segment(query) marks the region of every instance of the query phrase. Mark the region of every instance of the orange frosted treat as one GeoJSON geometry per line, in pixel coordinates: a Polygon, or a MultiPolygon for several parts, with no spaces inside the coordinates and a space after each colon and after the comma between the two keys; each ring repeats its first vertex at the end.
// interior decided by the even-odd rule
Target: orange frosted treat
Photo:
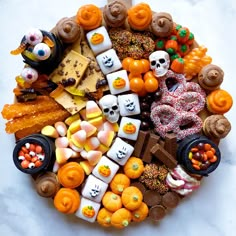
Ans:
{"type": "Polygon", "coordinates": [[[83,29],[87,30],[91,30],[97,28],[101,25],[102,21],[102,13],[100,9],[96,6],[92,4],[89,4],[85,5],[80,8],[79,9],[76,16],[76,21],[83,29]]]}
{"type": "Polygon", "coordinates": [[[218,89],[216,90],[215,90],[208,95],[206,99],[207,103],[207,107],[210,112],[218,114],[223,114],[229,111],[233,104],[233,100],[230,94],[226,91],[222,89],[218,89]]]}
{"type": "Polygon", "coordinates": [[[67,188],[61,188],[57,193],[54,199],[54,205],[57,210],[63,213],[67,214],[71,214],[75,213],[78,208],[80,204],[80,197],[79,193],[75,190],[67,188]]]}
{"type": "Polygon", "coordinates": [[[83,181],[85,176],[83,168],[76,162],[68,162],[68,163],[62,166],[58,171],[58,179],[59,181],[64,187],[69,188],[75,188],[81,185],[83,181]]]}
{"type": "Polygon", "coordinates": [[[131,27],[132,28],[136,30],[145,30],[150,25],[152,18],[152,11],[148,4],[144,3],[141,3],[134,6],[128,10],[128,21],[131,27]]]}

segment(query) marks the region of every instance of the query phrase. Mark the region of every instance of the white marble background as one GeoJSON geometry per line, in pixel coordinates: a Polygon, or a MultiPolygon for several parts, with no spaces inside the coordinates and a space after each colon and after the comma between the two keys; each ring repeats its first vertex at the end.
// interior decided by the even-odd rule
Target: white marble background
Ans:
{"type": "MultiPolygon", "coordinates": [[[[73,216],[64,215],[56,211],[53,206],[52,201],[39,197],[33,188],[33,183],[30,177],[18,171],[15,167],[12,160],[12,151],[14,147],[14,136],[5,134],[4,127],[4,120],[0,117],[0,141],[1,145],[0,164],[0,236],[40,236],[83,235],[88,234],[96,236],[101,235],[141,235],[147,233],[152,233],[157,235],[168,236],[176,235],[197,236],[201,235],[214,236],[234,236],[236,232],[236,161],[235,157],[236,147],[235,143],[236,133],[234,127],[229,135],[221,143],[222,161],[217,170],[204,180],[200,189],[195,193],[187,198],[173,211],[159,223],[147,222],[140,224],[133,224],[123,231],[119,231],[111,228],[105,229],[78,219],[73,216]]],[[[213,57],[213,63],[222,67],[225,72],[225,77],[222,87],[233,95],[236,100],[235,71],[236,39],[236,0],[180,0],[176,1],[168,0],[162,1],[150,0],[145,2],[149,3],[153,10],[169,12],[175,21],[189,27],[194,32],[198,43],[208,46],[208,54],[213,57]]],[[[80,6],[92,2],[100,7],[106,4],[106,0],[23,0],[0,0],[0,30],[1,34],[0,49],[0,109],[6,103],[12,103],[13,99],[12,91],[15,86],[15,76],[19,74],[23,66],[21,56],[11,56],[9,52],[17,47],[25,31],[32,26],[49,31],[61,17],[74,15],[80,6]]],[[[235,107],[225,115],[234,123],[236,119],[235,107]]],[[[134,4],[140,2],[136,0],[134,4]]]]}

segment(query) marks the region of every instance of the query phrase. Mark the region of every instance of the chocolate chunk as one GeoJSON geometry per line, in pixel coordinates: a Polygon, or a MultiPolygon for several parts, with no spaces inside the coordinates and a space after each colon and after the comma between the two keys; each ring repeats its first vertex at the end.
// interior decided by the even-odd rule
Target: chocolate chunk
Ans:
{"type": "Polygon", "coordinates": [[[177,165],[177,160],[173,158],[173,156],[168,153],[160,144],[154,144],[156,145],[151,148],[151,153],[159,160],[169,168],[171,169],[176,167],[177,165]]]}
{"type": "Polygon", "coordinates": [[[164,146],[165,150],[166,150],[176,159],[177,143],[177,139],[175,134],[173,133],[168,133],[170,134],[166,134],[165,140],[165,144],[164,146]]]}
{"type": "Polygon", "coordinates": [[[158,221],[164,218],[166,214],[165,209],[165,207],[161,205],[157,205],[152,207],[149,209],[149,216],[150,216],[152,220],[157,221],[158,221]]]}
{"type": "Polygon", "coordinates": [[[136,181],[136,182],[131,183],[131,186],[134,186],[138,188],[138,189],[142,192],[143,196],[146,191],[146,187],[140,182],[136,181]]]}
{"type": "Polygon", "coordinates": [[[133,155],[137,157],[141,157],[141,155],[143,148],[146,145],[144,145],[147,140],[149,136],[149,132],[147,132],[140,130],[138,136],[138,138],[135,144],[134,149],[133,155]]]}
{"type": "Polygon", "coordinates": [[[147,163],[151,163],[152,157],[152,155],[150,151],[154,145],[156,145],[160,138],[160,137],[154,134],[151,134],[149,138],[145,149],[142,156],[143,161],[147,163]]]}
{"type": "Polygon", "coordinates": [[[168,208],[172,208],[170,209],[177,207],[178,204],[180,199],[178,194],[174,192],[167,192],[166,194],[162,196],[162,205],[163,205],[168,208]]]}
{"type": "Polygon", "coordinates": [[[161,200],[161,195],[157,192],[159,191],[152,190],[148,190],[144,193],[143,198],[143,200],[147,205],[152,207],[153,206],[160,204],[161,200]]]}

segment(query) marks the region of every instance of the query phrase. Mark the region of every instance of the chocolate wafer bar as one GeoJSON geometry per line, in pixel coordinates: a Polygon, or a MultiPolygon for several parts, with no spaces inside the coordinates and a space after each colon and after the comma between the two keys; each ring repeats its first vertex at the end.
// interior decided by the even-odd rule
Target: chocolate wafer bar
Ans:
{"type": "Polygon", "coordinates": [[[134,150],[133,155],[137,157],[141,157],[142,151],[145,146],[146,143],[149,136],[149,132],[140,130],[138,136],[138,138],[134,146],[134,150]]]}
{"type": "Polygon", "coordinates": [[[168,133],[170,134],[166,134],[165,138],[165,142],[164,147],[166,151],[167,149],[169,153],[176,159],[177,143],[177,141],[176,134],[172,133],[168,133]]]}
{"type": "Polygon", "coordinates": [[[151,149],[151,154],[152,154],[165,165],[169,168],[171,169],[176,167],[177,165],[177,160],[169,153],[162,147],[161,146],[160,144],[155,144],[151,149]]]}

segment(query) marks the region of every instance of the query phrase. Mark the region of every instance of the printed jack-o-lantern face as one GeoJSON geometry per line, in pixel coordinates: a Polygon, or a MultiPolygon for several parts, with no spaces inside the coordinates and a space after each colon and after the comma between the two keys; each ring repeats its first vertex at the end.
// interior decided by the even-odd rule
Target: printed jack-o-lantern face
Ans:
{"type": "Polygon", "coordinates": [[[136,131],[136,127],[133,123],[129,122],[130,123],[126,123],[123,127],[123,131],[127,134],[134,134],[136,131]]]}
{"type": "Polygon", "coordinates": [[[95,213],[95,211],[93,207],[91,206],[86,206],[84,207],[83,207],[82,211],[83,215],[89,218],[90,218],[94,217],[95,213]]]}
{"type": "Polygon", "coordinates": [[[111,172],[110,167],[106,165],[101,165],[98,170],[99,174],[100,174],[105,177],[106,177],[110,176],[111,172]]]}
{"type": "Polygon", "coordinates": [[[98,33],[94,33],[91,38],[90,40],[92,44],[96,45],[102,43],[104,40],[104,36],[102,34],[98,33]]]}
{"type": "Polygon", "coordinates": [[[113,82],[113,87],[116,89],[120,89],[125,87],[126,83],[125,79],[121,78],[122,77],[117,77],[113,82]]]}

